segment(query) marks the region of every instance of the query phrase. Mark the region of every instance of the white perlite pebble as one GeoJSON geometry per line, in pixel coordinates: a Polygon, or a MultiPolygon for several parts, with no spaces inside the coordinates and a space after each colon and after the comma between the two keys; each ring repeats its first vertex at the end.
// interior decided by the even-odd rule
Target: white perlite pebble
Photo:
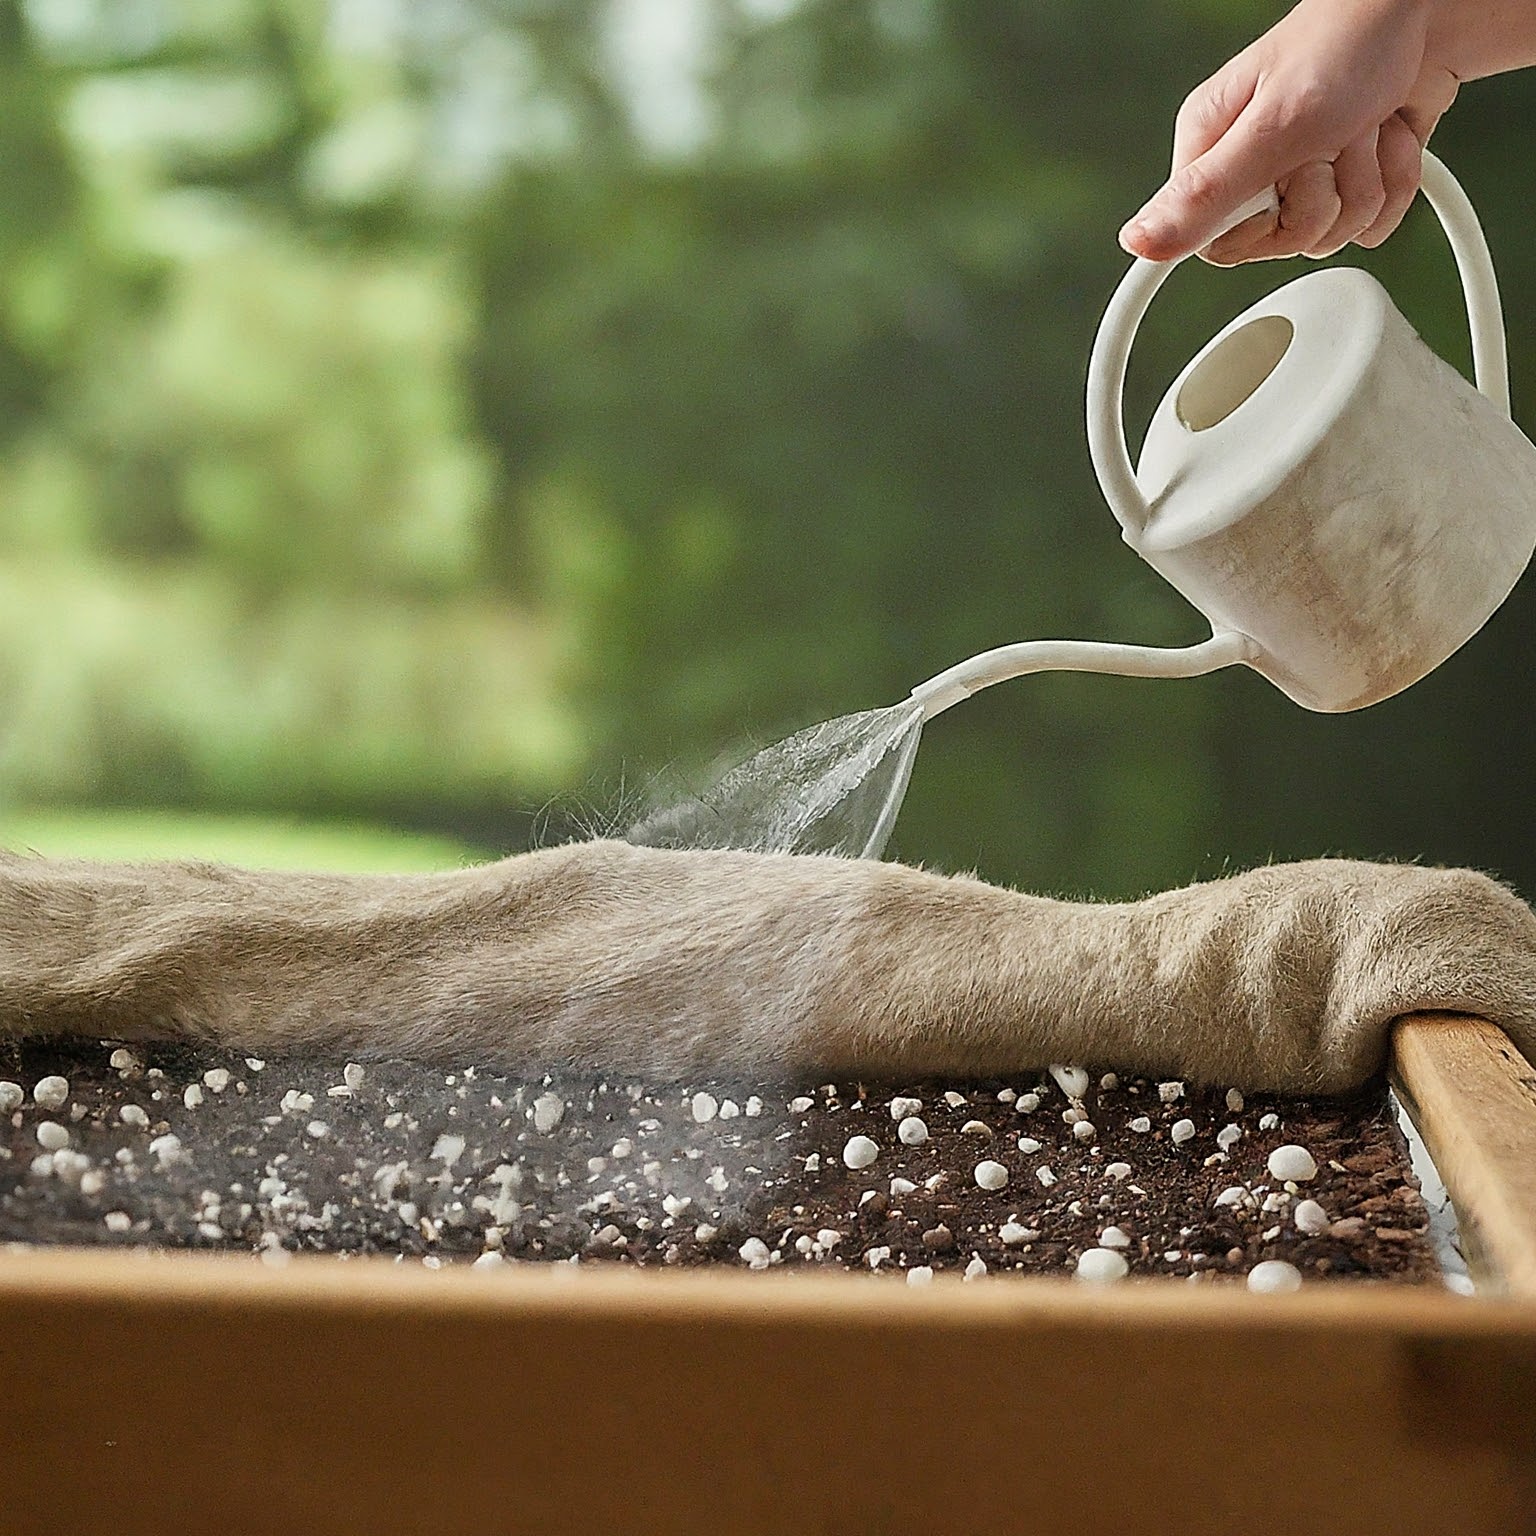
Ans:
{"type": "Polygon", "coordinates": [[[362,1064],[354,1062],[347,1062],[343,1069],[343,1084],[355,1092],[362,1088],[366,1076],[366,1069],[362,1064]]]}
{"type": "Polygon", "coordinates": [[[864,1261],[871,1270],[878,1269],[881,1264],[890,1258],[891,1251],[888,1246],[881,1245],[869,1248],[864,1255],[864,1261]]]}
{"type": "Polygon", "coordinates": [[[320,1140],[325,1139],[329,1134],[330,1129],[327,1123],[319,1120],[311,1120],[306,1124],[305,1131],[307,1135],[313,1139],[320,1140]]]}
{"type": "Polygon", "coordinates": [[[1129,1177],[1132,1171],[1131,1165],[1124,1162],[1114,1162],[1106,1166],[1104,1171],[1106,1176],[1121,1181],[1129,1177]]]}
{"type": "Polygon", "coordinates": [[[691,1197],[679,1196],[670,1193],[663,1197],[662,1203],[664,1212],[674,1218],[680,1215],[690,1207],[692,1203],[691,1197]]]}
{"type": "Polygon", "coordinates": [[[969,1120],[961,1128],[962,1134],[990,1137],[993,1133],[990,1127],[985,1122],[977,1120],[969,1120]]]}
{"type": "Polygon", "coordinates": [[[1240,1127],[1234,1124],[1228,1124],[1218,1131],[1215,1139],[1219,1148],[1224,1151],[1229,1151],[1242,1137],[1243,1133],[1240,1127]]]}
{"type": "Polygon", "coordinates": [[[496,1251],[488,1250],[480,1254],[471,1264],[470,1268],[483,1270],[503,1267],[506,1262],[502,1254],[496,1251]]]}
{"type": "Polygon", "coordinates": [[[1022,1225],[1015,1220],[1011,1219],[1002,1224],[998,1231],[999,1238],[1006,1246],[1016,1246],[1038,1240],[1041,1234],[1039,1230],[1022,1225]]]}
{"type": "Polygon", "coordinates": [[[1143,1115],[1128,1121],[1128,1130],[1138,1134],[1145,1134],[1150,1132],[1152,1128],[1151,1120],[1143,1115]]]}
{"type": "Polygon", "coordinates": [[[203,1088],[197,1083],[187,1085],[183,1092],[183,1098],[184,1106],[188,1109],[194,1109],[200,1106],[204,1100],[203,1088]]]}
{"type": "Polygon", "coordinates": [[[1079,1120],[1072,1125],[1072,1133],[1075,1139],[1084,1142],[1092,1141],[1096,1137],[1097,1133],[1095,1126],[1088,1120],[1079,1120]]]}
{"type": "Polygon", "coordinates": [[[1303,1284],[1301,1272],[1288,1262],[1277,1260],[1265,1260],[1254,1266],[1246,1278],[1247,1290],[1260,1293],[1283,1293],[1299,1290],[1303,1284]]]}
{"type": "Polygon", "coordinates": [[[998,1191],[1007,1185],[1009,1178],[1008,1170],[1004,1165],[992,1160],[985,1160],[976,1165],[973,1176],[978,1187],[988,1191],[998,1191]]]}
{"type": "Polygon", "coordinates": [[[974,1281],[986,1276],[988,1272],[987,1264],[977,1255],[968,1263],[963,1273],[963,1281],[974,1281]]]}
{"type": "Polygon", "coordinates": [[[535,1130],[540,1134],[547,1134],[557,1128],[563,1119],[566,1107],[564,1100],[558,1094],[547,1093],[536,1097],[533,1106],[533,1121],[535,1130]]]}
{"type": "Polygon", "coordinates": [[[33,1099],[39,1107],[49,1110],[56,1110],[62,1107],[69,1098],[70,1088],[68,1081],[63,1076],[50,1075],[39,1079],[33,1090],[33,1099]]]}
{"type": "Polygon", "coordinates": [[[1276,1148],[1269,1155],[1267,1165],[1271,1176],[1283,1182],[1304,1182],[1313,1179],[1318,1171],[1317,1162],[1305,1148],[1295,1144],[1287,1144],[1276,1148]]]}
{"type": "Polygon", "coordinates": [[[69,1145],[70,1139],[69,1131],[59,1123],[45,1120],[39,1123],[35,1133],[37,1141],[46,1151],[57,1152],[69,1145]]]}
{"type": "Polygon", "coordinates": [[[1112,1225],[1103,1229],[1099,1237],[1099,1244],[1100,1248],[1121,1250],[1129,1248],[1131,1244],[1131,1238],[1123,1229],[1117,1226],[1112,1225]]]}
{"type": "Polygon", "coordinates": [[[910,1286],[922,1286],[930,1284],[934,1277],[934,1270],[929,1266],[918,1266],[906,1271],[906,1283],[910,1286]]]}
{"type": "Polygon", "coordinates": [[[1057,1177],[1049,1166],[1043,1166],[1036,1170],[1037,1179],[1043,1187],[1049,1188],[1057,1182],[1057,1177]]]}
{"type": "Polygon", "coordinates": [[[712,1095],[706,1092],[697,1092],[691,1097],[690,1106],[692,1117],[696,1123],[705,1124],[715,1119],[719,1110],[718,1100],[712,1095]]]}
{"type": "Polygon", "coordinates": [[[1119,1079],[1117,1073],[1109,1072],[1101,1076],[1099,1087],[1102,1092],[1112,1092],[1119,1089],[1119,1079]]]}
{"type": "Polygon", "coordinates": [[[1226,1091],[1225,1098],[1226,1106],[1230,1114],[1238,1114],[1243,1111],[1245,1104],[1244,1095],[1238,1090],[1233,1088],[1226,1091]]]}
{"type": "Polygon", "coordinates": [[[1213,1205],[1220,1207],[1235,1207],[1245,1202],[1248,1198],[1248,1191],[1241,1186],[1231,1186],[1222,1190],[1213,1200],[1213,1205]]]}
{"type": "Polygon", "coordinates": [[[1259,1126],[1260,1131],[1270,1131],[1278,1128],[1280,1122],[1277,1114],[1270,1112],[1260,1117],[1259,1126]]]}
{"type": "Polygon", "coordinates": [[[109,1057],[109,1065],[120,1072],[128,1072],[137,1069],[141,1064],[135,1053],[126,1047],[118,1047],[112,1051],[109,1057]]]}
{"type": "Polygon", "coordinates": [[[1079,1067],[1052,1063],[1048,1071],[1064,1094],[1073,1099],[1081,1099],[1088,1091],[1090,1080],[1086,1071],[1079,1067]]]}
{"type": "Polygon", "coordinates": [[[1033,1092],[1027,1092],[1018,1096],[1015,1105],[1015,1113],[1030,1113],[1038,1109],[1040,1102],[1040,1094],[1033,1092]]]}
{"type": "Polygon", "coordinates": [[[429,1155],[431,1159],[443,1162],[446,1168],[452,1169],[466,1149],[466,1141],[464,1137],[445,1133],[437,1137],[429,1155]]]}
{"type": "Polygon", "coordinates": [[[1183,1081],[1167,1081],[1158,1083],[1157,1090],[1160,1101],[1165,1104],[1172,1104],[1182,1097],[1185,1090],[1183,1081]]]}
{"type": "Polygon", "coordinates": [[[0,1080],[0,1115],[10,1115],[24,1103],[25,1094],[19,1084],[8,1080],[0,1080]]]}
{"type": "Polygon", "coordinates": [[[1297,1203],[1291,1216],[1298,1230],[1309,1235],[1316,1235],[1327,1231],[1330,1225],[1329,1217],[1323,1207],[1316,1200],[1306,1199],[1297,1203]]]}
{"type": "Polygon", "coordinates": [[[746,1101],[744,1108],[745,1116],[753,1118],[760,1117],[763,1109],[763,1101],[758,1095],[752,1095],[746,1101]]]}
{"type": "Polygon", "coordinates": [[[1018,1150],[1026,1155],[1032,1155],[1039,1152],[1042,1144],[1036,1139],[1029,1137],[1020,1137],[1017,1141],[1018,1150]]]}
{"type": "Polygon", "coordinates": [[[217,1094],[225,1091],[229,1085],[231,1073],[225,1068],[213,1068],[204,1072],[202,1082],[209,1090],[217,1094]]]}
{"type": "Polygon", "coordinates": [[[738,1249],[739,1257],[754,1270],[766,1269],[771,1264],[771,1253],[764,1241],[757,1237],[749,1237],[738,1249]]]}
{"type": "Polygon", "coordinates": [[[726,1098],[720,1102],[718,1117],[722,1120],[730,1120],[741,1116],[742,1110],[733,1100],[726,1098]]]}
{"type": "Polygon", "coordinates": [[[120,1121],[126,1125],[139,1126],[144,1126],[148,1124],[148,1114],[140,1105],[130,1103],[122,1105],[118,1112],[120,1121]]]}
{"type": "Polygon", "coordinates": [[[127,1213],[120,1211],[115,1211],[104,1214],[103,1223],[110,1232],[117,1233],[123,1233],[128,1231],[132,1226],[131,1218],[127,1213]]]}
{"type": "Polygon", "coordinates": [[[875,1142],[867,1136],[857,1135],[847,1141],[842,1152],[842,1159],[846,1167],[855,1171],[867,1168],[875,1162],[878,1156],[878,1148],[875,1142]]]}
{"type": "Polygon", "coordinates": [[[946,1090],[943,1097],[947,1106],[954,1109],[967,1105],[968,1101],[965,1095],[955,1090],[946,1090]]]}
{"type": "Polygon", "coordinates": [[[803,1113],[809,1111],[813,1106],[813,1099],[807,1096],[799,1096],[788,1102],[788,1110],[792,1113],[803,1113]]]}
{"type": "Polygon", "coordinates": [[[889,1194],[894,1197],[900,1197],[914,1192],[917,1187],[915,1183],[900,1176],[891,1178],[889,1186],[889,1194]]]}
{"type": "Polygon", "coordinates": [[[915,1115],[908,1115],[901,1120],[897,1127],[898,1139],[906,1146],[920,1146],[928,1140],[929,1133],[926,1121],[915,1115]]]}
{"type": "Polygon", "coordinates": [[[1192,1120],[1186,1118],[1178,1121],[1171,1127],[1170,1136],[1175,1145],[1181,1144],[1190,1140],[1196,1135],[1196,1129],[1192,1120]]]}
{"type": "Polygon", "coordinates": [[[999,1090],[996,1096],[998,1103],[1009,1104],[1015,1102],[1018,1096],[1015,1090],[1006,1087],[999,1090]]]}
{"type": "Polygon", "coordinates": [[[899,1122],[910,1116],[916,1115],[922,1109],[922,1101],[916,1097],[896,1096],[890,1101],[889,1108],[891,1119],[895,1122],[899,1122]]]}
{"type": "Polygon", "coordinates": [[[1075,1278],[1080,1281],[1093,1284],[1108,1284],[1123,1280],[1129,1272],[1129,1266],[1123,1255],[1111,1248],[1095,1247],[1084,1252],[1077,1261],[1075,1278]]]}
{"type": "Polygon", "coordinates": [[[164,1165],[174,1161],[181,1155],[182,1145],[179,1138],[173,1134],[167,1133],[153,1139],[149,1145],[149,1149],[164,1165]]]}

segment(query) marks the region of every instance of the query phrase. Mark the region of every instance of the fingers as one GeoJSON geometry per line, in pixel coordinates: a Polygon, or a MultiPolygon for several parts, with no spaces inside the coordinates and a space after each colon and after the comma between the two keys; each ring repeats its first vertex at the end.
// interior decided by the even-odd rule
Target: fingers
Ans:
{"type": "Polygon", "coordinates": [[[1276,164],[1273,137],[1255,129],[1249,120],[1254,115],[1247,111],[1208,151],[1184,165],[1120,232],[1121,245],[1135,255],[1158,261],[1174,260],[1200,249],[1218,235],[1235,209],[1273,184],[1285,166],[1276,164]]]}
{"type": "Polygon", "coordinates": [[[1325,161],[1314,161],[1299,168],[1279,181],[1280,204],[1277,214],[1264,225],[1253,219],[1213,242],[1203,254],[1215,265],[1228,265],[1251,260],[1278,259],[1307,252],[1321,243],[1339,220],[1343,209],[1333,166],[1325,161]]]}
{"type": "Polygon", "coordinates": [[[1331,255],[1358,237],[1378,219],[1384,209],[1386,196],[1383,176],[1378,158],[1378,130],[1373,129],[1350,142],[1333,163],[1333,173],[1340,206],[1339,216],[1323,238],[1305,249],[1305,254],[1316,258],[1331,255]]]}
{"type": "Polygon", "coordinates": [[[1188,96],[1175,119],[1172,171],[1167,184],[1120,230],[1120,244],[1132,254],[1155,260],[1170,260],[1188,254],[1206,243],[1236,207],[1268,186],[1273,178],[1255,180],[1251,165],[1253,132],[1243,132],[1258,82],[1254,66],[1242,55],[1188,96]],[[1234,153],[1234,134],[1243,140],[1234,153]]]}
{"type": "Polygon", "coordinates": [[[1400,115],[1395,114],[1382,124],[1378,131],[1377,158],[1383,185],[1384,196],[1382,208],[1374,220],[1354,238],[1361,246],[1374,247],[1382,243],[1396,228],[1416,196],[1422,175],[1422,148],[1420,140],[1400,115]]]}
{"type": "MultiPolygon", "coordinates": [[[[1375,129],[1356,137],[1332,160],[1314,160],[1276,179],[1279,212],[1253,218],[1210,241],[1200,254],[1216,266],[1303,255],[1328,256],[1352,241],[1367,247],[1380,244],[1397,226],[1416,196],[1422,173],[1421,140],[1398,113],[1375,129]]],[[[1190,230],[1203,228],[1207,218],[1216,229],[1235,203],[1262,188],[1233,193],[1247,184],[1226,173],[1222,160],[1243,155],[1241,146],[1230,152],[1228,146],[1243,133],[1241,123],[1211,150],[1187,164],[1122,233],[1122,244],[1135,254],[1166,261],[1185,254],[1190,230]]]]}

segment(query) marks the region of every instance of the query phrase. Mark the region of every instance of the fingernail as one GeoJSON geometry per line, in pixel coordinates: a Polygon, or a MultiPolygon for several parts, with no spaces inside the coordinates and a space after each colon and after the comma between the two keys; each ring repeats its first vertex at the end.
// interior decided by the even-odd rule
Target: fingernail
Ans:
{"type": "Polygon", "coordinates": [[[1134,252],[1137,248],[1156,247],[1167,244],[1173,231],[1167,222],[1156,216],[1139,213],[1123,226],[1119,234],[1119,241],[1123,247],[1134,252]]]}

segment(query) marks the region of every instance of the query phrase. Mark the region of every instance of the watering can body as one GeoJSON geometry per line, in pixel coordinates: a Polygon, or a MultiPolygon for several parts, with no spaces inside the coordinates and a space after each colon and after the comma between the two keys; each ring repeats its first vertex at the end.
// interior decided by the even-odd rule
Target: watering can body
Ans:
{"type": "Polygon", "coordinates": [[[1373,277],[1352,267],[1317,270],[1289,283],[1243,313],[1200,351],[1174,382],[1154,414],[1134,475],[1125,452],[1119,402],[1130,338],[1170,264],[1136,263],[1106,314],[1090,370],[1089,430],[1096,470],[1128,543],[1207,617],[1215,631],[1247,637],[1246,661],[1304,707],[1325,712],[1357,709],[1397,693],[1434,669],[1479,629],[1512,589],[1536,548],[1536,449],[1509,418],[1496,285],[1476,218],[1447,171],[1425,155],[1425,188],[1446,226],[1467,289],[1480,391],[1426,346],[1373,277]]]}
{"type": "MultiPolygon", "coordinates": [[[[1510,418],[1502,315],[1490,256],[1472,205],[1443,164],[1425,151],[1422,187],[1449,237],[1467,300],[1476,388],[1431,351],[1371,276],[1351,267],[1317,270],[1284,286],[1234,320],[1190,361],[1155,411],[1136,470],[1131,467],[1122,420],[1123,384],[1136,327],[1175,263],[1133,262],[1105,309],[1089,361],[1087,400],[1088,445],[1099,484],[1130,545],[1210,620],[1211,638],[1175,649],[1090,641],[1042,640],[1004,646],[973,656],[918,685],[910,697],[926,719],[995,682],[1037,671],[1063,669],[1152,677],[1193,677],[1236,663],[1248,664],[1309,710],[1354,710],[1390,697],[1427,675],[1477,632],[1514,587],[1536,547],[1536,450],[1510,418]]],[[[1235,214],[1234,223],[1273,203],[1273,193],[1235,214]]]]}

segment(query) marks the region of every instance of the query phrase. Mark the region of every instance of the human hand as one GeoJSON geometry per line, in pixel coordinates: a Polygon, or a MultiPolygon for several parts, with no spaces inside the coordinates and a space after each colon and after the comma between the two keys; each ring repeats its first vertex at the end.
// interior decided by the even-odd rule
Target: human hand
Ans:
{"type": "Polygon", "coordinates": [[[1332,253],[1351,241],[1375,247],[1397,227],[1419,187],[1422,147],[1456,95],[1459,79],[1430,49],[1431,0],[1303,0],[1283,19],[1187,97],[1176,119],[1172,177],[1119,234],[1122,245],[1132,254],[1155,260],[1173,260],[1195,251],[1216,264],[1332,253]],[[1279,194],[1278,210],[1252,217],[1224,235],[1218,232],[1240,204],[1272,185],[1279,194]]]}

